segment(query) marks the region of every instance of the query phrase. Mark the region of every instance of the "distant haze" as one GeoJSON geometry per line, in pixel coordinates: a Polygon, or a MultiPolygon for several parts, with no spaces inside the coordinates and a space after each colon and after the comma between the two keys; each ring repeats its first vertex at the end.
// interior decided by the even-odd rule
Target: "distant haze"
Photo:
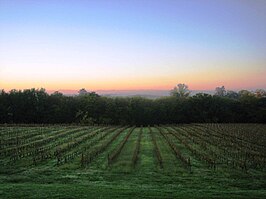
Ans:
{"type": "MultiPolygon", "coordinates": [[[[170,96],[170,91],[168,90],[97,90],[93,92],[95,92],[100,95],[105,96],[115,97],[140,96],[150,98],[156,98],[166,96],[170,96]]],[[[78,94],[78,90],[58,90],[65,95],[76,95],[78,94]]],[[[201,93],[214,94],[214,91],[202,90],[193,90],[192,92],[191,90],[191,95],[193,95],[197,93],[201,93]]],[[[48,93],[52,93],[56,91],[50,90],[48,90],[48,93]]],[[[93,91],[88,91],[91,92],[93,91]]]]}

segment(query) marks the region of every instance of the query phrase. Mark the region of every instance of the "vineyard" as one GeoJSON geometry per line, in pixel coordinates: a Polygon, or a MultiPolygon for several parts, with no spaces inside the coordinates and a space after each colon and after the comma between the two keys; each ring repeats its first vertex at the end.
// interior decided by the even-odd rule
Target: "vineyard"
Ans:
{"type": "Polygon", "coordinates": [[[133,126],[0,126],[0,198],[27,198],[31,197],[50,198],[56,196],[55,198],[75,198],[97,197],[108,198],[112,197],[131,198],[136,196],[146,198],[198,197],[243,198],[264,198],[266,194],[266,124],[225,124],[210,123],[206,124],[191,124],[141,127],[133,126]]]}

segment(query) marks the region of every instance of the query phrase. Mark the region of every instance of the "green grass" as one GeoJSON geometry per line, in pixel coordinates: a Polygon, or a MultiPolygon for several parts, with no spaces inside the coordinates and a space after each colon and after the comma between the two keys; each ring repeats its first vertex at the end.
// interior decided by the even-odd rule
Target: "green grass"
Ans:
{"type": "MultiPolygon", "coordinates": [[[[162,135],[154,128],[152,128],[163,160],[163,168],[159,167],[148,128],[143,128],[137,165],[133,168],[132,159],[140,128],[136,128],[130,136],[119,155],[111,165],[108,165],[107,158],[107,154],[112,152],[127,135],[129,129],[122,132],[119,136],[103,153],[99,154],[87,168],[80,168],[80,156],[68,163],[60,166],[56,166],[56,159],[54,158],[42,162],[36,166],[29,163],[30,158],[25,158],[11,164],[8,157],[1,156],[0,163],[0,198],[35,198],[124,198],[266,198],[266,174],[265,169],[261,169],[255,170],[251,169],[246,172],[238,168],[233,168],[222,165],[218,166],[216,170],[209,169],[207,165],[195,157],[173,136],[168,135],[184,156],[191,157],[192,165],[192,170],[191,172],[182,165],[181,161],[177,159],[162,135]]],[[[95,143],[91,142],[86,142],[75,148],[68,151],[82,149],[86,143],[91,144],[92,148],[102,143],[95,143]]],[[[103,142],[111,138],[115,132],[112,132],[100,142],[103,142]]]]}

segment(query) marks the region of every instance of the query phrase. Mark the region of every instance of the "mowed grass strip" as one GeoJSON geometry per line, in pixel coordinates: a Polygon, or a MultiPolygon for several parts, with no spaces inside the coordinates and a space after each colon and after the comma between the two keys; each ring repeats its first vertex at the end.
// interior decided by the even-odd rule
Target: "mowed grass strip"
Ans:
{"type": "Polygon", "coordinates": [[[163,160],[160,149],[159,149],[156,138],[154,134],[155,134],[152,129],[152,128],[149,127],[149,132],[151,136],[151,138],[154,148],[154,153],[157,159],[158,164],[161,169],[163,168],[163,160]]]}
{"type": "Polygon", "coordinates": [[[132,163],[133,167],[135,167],[139,159],[140,145],[143,131],[143,127],[142,127],[137,130],[139,130],[138,133],[137,139],[135,141],[135,147],[134,152],[132,158],[132,163]]]}
{"type": "Polygon", "coordinates": [[[139,133],[140,128],[134,128],[132,132],[128,138],[122,149],[117,158],[112,164],[112,169],[115,170],[126,173],[131,172],[134,167],[132,160],[133,154],[134,156],[134,151],[136,147],[136,143],[139,133]]]}
{"type": "Polygon", "coordinates": [[[135,127],[132,127],[129,131],[128,133],[118,146],[110,153],[108,155],[108,164],[111,164],[116,160],[123,149],[129,138],[133,131],[134,131],[135,127]]]}
{"type": "Polygon", "coordinates": [[[163,171],[164,172],[168,173],[169,172],[174,172],[172,173],[178,172],[182,173],[187,171],[183,166],[181,162],[176,159],[176,157],[172,151],[171,147],[168,144],[164,138],[159,132],[157,128],[153,127],[151,128],[154,133],[155,138],[157,141],[159,150],[160,150],[162,156],[164,168],[163,171]]]}
{"type": "MultiPolygon", "coordinates": [[[[102,140],[98,143],[86,153],[82,155],[82,159],[81,160],[82,166],[86,168],[87,167],[100,155],[105,153],[110,147],[112,150],[116,149],[112,146],[118,141],[116,140],[120,140],[122,135],[130,130],[128,127],[122,127],[120,128],[115,130],[113,134],[109,137],[103,140],[102,140]]],[[[108,157],[108,153],[107,152],[106,157],[108,157]]],[[[105,159],[108,160],[108,158],[105,159]]],[[[105,165],[105,163],[102,164],[105,165]]]]}
{"type": "Polygon", "coordinates": [[[149,128],[143,128],[143,130],[140,145],[139,160],[135,170],[138,172],[142,173],[143,172],[153,172],[156,168],[157,167],[156,158],[154,155],[154,147],[152,141],[149,128]]]}

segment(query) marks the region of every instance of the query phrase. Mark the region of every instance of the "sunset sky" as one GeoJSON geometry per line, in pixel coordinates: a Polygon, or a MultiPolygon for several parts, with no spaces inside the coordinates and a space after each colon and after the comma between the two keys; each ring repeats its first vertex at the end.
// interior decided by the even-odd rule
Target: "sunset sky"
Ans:
{"type": "Polygon", "coordinates": [[[12,89],[39,88],[43,87],[49,90],[73,90],[84,88],[91,90],[133,90],[144,89],[165,90],[170,89],[180,82],[188,84],[190,89],[199,90],[215,89],[215,87],[224,85],[228,89],[245,89],[266,88],[266,0],[260,0],[154,0],[115,1],[87,0],[42,0],[0,0],[0,89],[8,90],[12,89]]]}

